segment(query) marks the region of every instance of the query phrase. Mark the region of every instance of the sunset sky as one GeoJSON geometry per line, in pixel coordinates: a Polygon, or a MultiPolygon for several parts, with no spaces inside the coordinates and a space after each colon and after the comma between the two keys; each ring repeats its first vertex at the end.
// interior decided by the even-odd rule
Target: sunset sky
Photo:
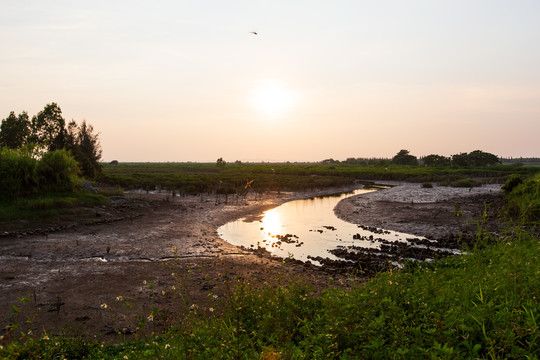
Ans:
{"type": "Polygon", "coordinates": [[[0,7],[0,119],[6,118],[11,110],[35,115],[48,103],[57,102],[66,120],[87,121],[100,133],[104,161],[214,161],[221,156],[227,161],[317,161],[329,158],[343,160],[349,157],[391,157],[403,148],[418,156],[433,154],[448,155],[480,149],[501,156],[540,156],[540,0],[449,0],[224,1],[220,0],[180,1],[145,1],[1,0],[0,7]]]}

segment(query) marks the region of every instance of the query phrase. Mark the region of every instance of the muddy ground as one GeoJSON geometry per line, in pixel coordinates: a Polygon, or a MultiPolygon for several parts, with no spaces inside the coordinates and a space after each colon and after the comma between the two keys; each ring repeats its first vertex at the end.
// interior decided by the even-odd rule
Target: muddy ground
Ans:
{"type": "MultiPolygon", "coordinates": [[[[212,310],[218,309],[225,303],[232,288],[239,282],[253,286],[263,286],[295,280],[302,280],[313,285],[313,292],[334,286],[345,287],[361,281],[338,271],[333,265],[323,269],[291,263],[239,249],[219,239],[217,228],[229,221],[249,215],[255,215],[286,201],[334,192],[347,189],[330,189],[323,192],[267,194],[262,197],[251,195],[246,199],[233,202],[206,196],[175,198],[174,202],[162,195],[133,195],[112,199],[111,205],[90,209],[44,222],[14,222],[0,225],[0,325],[18,324],[18,331],[55,334],[66,331],[70,334],[81,334],[115,342],[123,338],[158,332],[181,318],[175,314],[189,311],[204,312],[212,316],[212,310]],[[12,306],[21,310],[17,314],[12,306]]],[[[476,230],[474,218],[482,215],[487,202],[490,217],[496,213],[500,202],[497,186],[469,189],[445,190],[450,188],[421,189],[419,184],[395,184],[392,188],[343,200],[335,210],[339,217],[355,223],[422,235],[436,239],[476,230]]],[[[4,342],[15,334],[4,329],[4,342]]]]}
{"type": "Polygon", "coordinates": [[[458,236],[469,238],[475,234],[478,228],[479,222],[496,232],[498,224],[498,218],[502,215],[503,207],[501,185],[495,184],[489,184],[472,188],[457,188],[435,185],[431,188],[423,188],[421,184],[393,182],[387,182],[391,187],[377,191],[344,199],[336,207],[334,211],[338,217],[348,222],[407,233],[437,240],[458,236]]]}

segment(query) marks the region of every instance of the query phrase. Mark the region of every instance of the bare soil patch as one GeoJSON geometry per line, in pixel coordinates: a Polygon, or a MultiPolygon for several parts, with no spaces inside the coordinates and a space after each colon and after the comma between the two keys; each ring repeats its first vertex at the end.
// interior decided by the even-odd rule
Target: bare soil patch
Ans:
{"type": "Polygon", "coordinates": [[[442,240],[460,237],[465,240],[470,239],[476,232],[480,222],[495,232],[498,227],[498,219],[503,207],[502,195],[500,191],[501,185],[491,184],[473,188],[455,188],[435,185],[431,188],[423,188],[421,184],[409,183],[389,183],[392,187],[374,192],[355,196],[343,200],[335,207],[335,213],[339,218],[352,223],[407,233],[435,240],[442,240]]]}

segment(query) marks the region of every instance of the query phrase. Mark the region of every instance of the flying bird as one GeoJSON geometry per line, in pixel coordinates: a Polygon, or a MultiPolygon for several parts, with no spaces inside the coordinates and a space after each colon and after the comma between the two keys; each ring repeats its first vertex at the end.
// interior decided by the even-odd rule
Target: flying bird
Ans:
{"type": "Polygon", "coordinates": [[[249,33],[256,35],[258,35],[258,32],[254,31],[252,31],[249,33]]]}

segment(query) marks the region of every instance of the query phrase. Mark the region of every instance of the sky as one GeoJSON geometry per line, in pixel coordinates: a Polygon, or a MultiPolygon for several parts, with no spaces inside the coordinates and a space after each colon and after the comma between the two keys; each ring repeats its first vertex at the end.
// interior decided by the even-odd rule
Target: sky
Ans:
{"type": "Polygon", "coordinates": [[[177,161],[212,162],[221,157],[226,161],[318,161],[330,158],[341,160],[351,157],[392,157],[402,148],[419,157],[431,154],[450,155],[479,149],[504,157],[540,157],[540,0],[383,0],[287,1],[157,0],[147,1],[1,0],[0,9],[0,120],[26,110],[31,117],[53,101],[59,105],[66,120],[87,121],[99,134],[104,161],[177,161]]]}

